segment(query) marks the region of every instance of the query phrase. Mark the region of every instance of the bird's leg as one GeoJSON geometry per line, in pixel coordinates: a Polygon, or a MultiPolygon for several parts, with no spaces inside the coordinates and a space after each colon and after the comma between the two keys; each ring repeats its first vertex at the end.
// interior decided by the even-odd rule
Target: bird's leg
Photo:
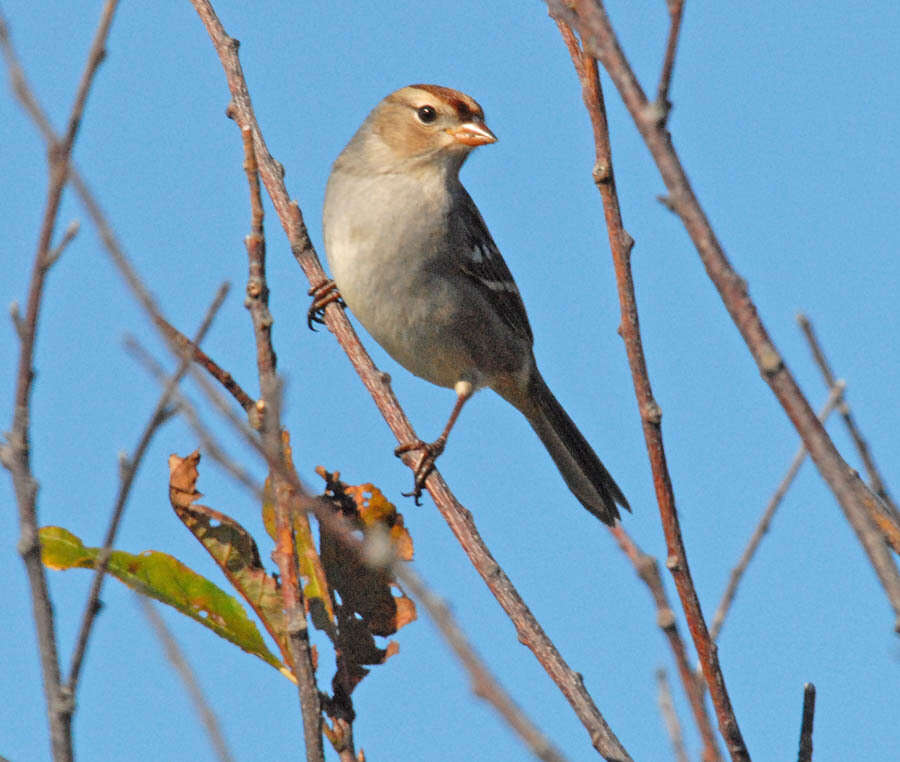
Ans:
{"type": "Polygon", "coordinates": [[[457,394],[457,399],[449,418],[441,434],[434,442],[428,443],[421,440],[403,444],[394,449],[395,456],[399,457],[405,453],[417,450],[423,450],[422,457],[414,470],[414,490],[408,493],[402,493],[406,497],[413,496],[416,505],[420,505],[420,500],[425,481],[433,469],[436,459],[444,450],[449,434],[455,423],[465,403],[474,394],[474,388],[471,382],[462,380],[457,382],[454,388],[457,394]]]}
{"type": "Polygon", "coordinates": [[[308,294],[314,298],[308,311],[307,320],[308,326],[311,330],[315,331],[314,323],[324,324],[323,318],[325,307],[332,302],[337,302],[342,308],[346,306],[342,299],[334,281],[329,278],[312,287],[308,290],[308,294]]]}

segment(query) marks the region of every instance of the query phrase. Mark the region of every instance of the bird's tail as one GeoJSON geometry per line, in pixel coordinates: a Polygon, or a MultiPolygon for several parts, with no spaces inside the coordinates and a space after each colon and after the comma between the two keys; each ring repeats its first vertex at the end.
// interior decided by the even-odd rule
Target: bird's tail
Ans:
{"type": "Polygon", "coordinates": [[[630,511],[628,502],[621,490],[537,371],[532,374],[530,393],[527,404],[522,410],[552,458],[569,488],[587,510],[611,526],[619,516],[617,504],[630,511]]]}

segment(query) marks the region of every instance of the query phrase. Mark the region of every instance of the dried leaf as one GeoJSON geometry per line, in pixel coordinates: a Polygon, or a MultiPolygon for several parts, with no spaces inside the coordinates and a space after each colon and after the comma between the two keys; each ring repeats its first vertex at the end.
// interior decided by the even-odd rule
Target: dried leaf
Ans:
{"type": "Polygon", "coordinates": [[[202,495],[194,488],[198,477],[197,464],[201,455],[196,451],[184,459],[176,455],[170,455],[170,498],[176,514],[206,549],[235,588],[253,609],[278,645],[286,663],[291,663],[287,643],[282,599],[278,583],[262,566],[257,546],[251,535],[237,522],[228,516],[211,508],[193,503],[202,495]]]}
{"type": "MultiPolygon", "coordinates": [[[[328,581],[340,600],[335,607],[338,626],[335,648],[337,653],[337,670],[332,682],[335,706],[351,711],[350,693],[368,672],[364,665],[380,664],[400,649],[392,640],[385,649],[376,645],[374,635],[388,636],[416,618],[414,602],[404,595],[393,595],[400,588],[386,571],[370,569],[355,554],[320,528],[320,553],[328,581]]],[[[370,484],[349,487],[338,481],[337,476],[320,468],[316,470],[327,481],[327,494],[341,511],[366,531],[377,526],[389,529],[398,556],[407,559],[412,558],[412,541],[404,527],[402,517],[377,488],[370,484]]]]}
{"type": "Polygon", "coordinates": [[[351,496],[356,504],[358,516],[367,528],[379,523],[388,528],[397,557],[402,560],[410,562],[413,558],[413,545],[411,537],[405,528],[403,517],[392,503],[386,499],[382,492],[370,483],[361,485],[345,487],[346,493],[351,496]]]}
{"type": "MultiPolygon", "coordinates": [[[[340,547],[336,561],[339,567],[329,579],[340,594],[344,605],[348,606],[366,622],[373,634],[386,636],[392,634],[416,618],[415,606],[411,599],[402,594],[395,596],[392,591],[399,588],[394,580],[383,572],[370,569],[358,561],[354,555],[340,547]]],[[[367,529],[380,525],[388,529],[398,558],[408,561],[413,557],[412,539],[404,526],[403,517],[377,487],[369,483],[361,485],[344,487],[344,492],[354,500],[356,513],[363,526],[367,529]]]]}

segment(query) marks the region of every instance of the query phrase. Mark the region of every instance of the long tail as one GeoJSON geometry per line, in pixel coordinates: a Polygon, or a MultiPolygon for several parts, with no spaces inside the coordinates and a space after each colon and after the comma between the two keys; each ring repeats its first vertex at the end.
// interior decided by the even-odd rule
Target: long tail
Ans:
{"type": "Polygon", "coordinates": [[[567,485],[587,510],[609,525],[619,518],[617,504],[630,511],[628,502],[621,490],[581,433],[547,386],[536,369],[532,377],[528,404],[521,409],[551,456],[567,485]]]}

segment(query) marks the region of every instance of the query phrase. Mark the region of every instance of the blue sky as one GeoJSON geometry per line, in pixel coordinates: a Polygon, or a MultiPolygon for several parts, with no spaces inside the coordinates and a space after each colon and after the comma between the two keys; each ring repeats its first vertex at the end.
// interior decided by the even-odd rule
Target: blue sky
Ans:
{"type": "MultiPolygon", "coordinates": [[[[544,4],[458,0],[452,4],[216,3],[220,18],[236,38],[261,127],[322,255],[320,212],[329,165],[372,106],[389,91],[413,82],[433,82],[465,90],[480,102],[499,143],[477,150],[462,175],[517,280],[531,318],[541,372],[630,498],[626,528],[648,553],[664,558],[664,546],[624,349],[599,197],[591,182],[592,138],[570,61],[544,4]]],[[[816,408],[827,396],[794,318],[800,310],[810,315],[889,484],[897,490],[900,360],[896,315],[900,147],[897,75],[900,11],[894,3],[780,3],[761,11],[745,3],[688,3],[672,91],[671,134],[701,201],[780,350],[816,408]]],[[[234,285],[205,348],[253,393],[255,369],[250,322],[242,303],[249,215],[239,132],[223,114],[229,99],[221,67],[189,2],[121,5],[75,150],[75,160],[103,205],[129,255],[173,323],[191,334],[223,279],[234,285]]],[[[665,190],[631,123],[604,77],[625,227],[636,240],[633,263],[645,346],[694,579],[708,618],[765,504],[789,463],[799,441],[741,342],[679,222],[655,198],[665,190]]],[[[900,755],[896,708],[899,653],[890,607],[837,504],[808,463],[789,493],[750,570],[720,640],[720,659],[744,737],[756,760],[795,756],[803,683],[817,684],[816,760],[885,759],[900,755]]],[[[467,405],[439,466],[495,554],[635,760],[672,757],[655,700],[654,669],[675,671],[648,594],[604,527],[579,506],[519,414],[489,391],[467,405]]],[[[525,710],[572,760],[593,758],[587,736],[560,694],[516,636],[428,499],[420,509],[400,497],[412,477],[391,455],[395,442],[332,336],[306,330],[307,286],[268,206],[269,279],[280,368],[286,379],[285,417],[299,471],[313,486],[318,463],[354,482],[373,482],[398,503],[416,544],[416,568],[451,605],[477,648],[525,710]]],[[[164,354],[72,194],[66,194],[59,225],[82,219],[83,230],[51,273],[38,338],[32,439],[41,523],[65,525],[90,544],[99,544],[117,489],[117,453],[132,450],[159,391],[121,346],[126,333],[164,354]]],[[[128,590],[109,580],[78,698],[74,740],[81,759],[214,759],[188,701],[128,590]]],[[[371,759],[519,760],[522,745],[468,689],[466,678],[426,619],[399,633],[400,652],[355,691],[357,742],[371,759]]],[[[280,675],[174,612],[163,612],[197,670],[238,760],[293,758],[301,745],[296,692],[280,675]]],[[[15,543],[18,531],[10,480],[0,479],[0,563],[6,624],[0,646],[7,697],[0,705],[0,754],[16,761],[49,759],[29,594],[15,543]]],[[[0,97],[0,166],[5,182],[0,303],[24,302],[46,187],[45,151],[6,87],[0,97]]],[[[10,1],[2,6],[34,88],[59,128],[68,112],[101,5],[10,1]]],[[[177,420],[159,432],[135,485],[117,545],[124,550],[164,549],[221,583],[211,562],[168,506],[166,457],[195,449],[196,436],[177,420]]],[[[655,89],[667,28],[665,3],[612,3],[607,10],[645,90],[655,89]]],[[[454,395],[409,375],[364,336],[421,436],[437,436],[454,395]]],[[[255,502],[206,457],[198,484],[205,501],[263,535],[255,502]]],[[[90,576],[76,571],[50,574],[61,649],[67,665],[90,576]]],[[[17,343],[9,321],[1,321],[0,387],[10,420],[17,343]]],[[[675,699],[692,757],[700,749],[679,687],[675,699]]],[[[860,465],[837,420],[828,427],[851,464],[860,465]]],[[[241,446],[219,426],[233,451],[241,446]]]]}

